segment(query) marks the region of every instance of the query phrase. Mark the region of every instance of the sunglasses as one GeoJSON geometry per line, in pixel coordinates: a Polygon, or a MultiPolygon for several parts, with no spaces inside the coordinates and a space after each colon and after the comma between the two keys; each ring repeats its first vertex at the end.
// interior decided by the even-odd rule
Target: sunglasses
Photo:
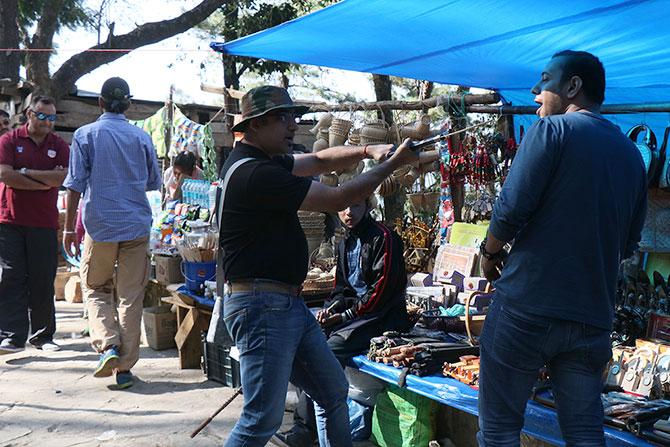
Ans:
{"type": "Polygon", "coordinates": [[[57,116],[56,114],[48,114],[41,112],[37,112],[33,110],[30,110],[35,116],[38,120],[43,121],[47,120],[51,122],[53,122],[56,120],[57,116]]]}
{"type": "Polygon", "coordinates": [[[2,119],[4,120],[0,120],[0,124],[7,126],[10,124],[10,120],[8,119],[2,119]]]}

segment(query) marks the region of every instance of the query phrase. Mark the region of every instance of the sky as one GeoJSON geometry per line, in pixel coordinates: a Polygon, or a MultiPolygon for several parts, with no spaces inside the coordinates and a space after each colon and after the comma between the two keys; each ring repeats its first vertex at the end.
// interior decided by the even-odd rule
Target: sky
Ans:
{"type": "MultiPolygon", "coordinates": [[[[170,84],[175,86],[175,101],[184,103],[191,102],[213,105],[222,105],[222,96],[201,91],[200,83],[223,87],[223,75],[219,55],[209,48],[210,38],[199,35],[195,29],[181,34],[152,45],[142,47],[108,64],[102,66],[79,79],[76,84],[79,90],[99,92],[102,83],[109,77],[120,76],[129,83],[133,96],[138,99],[164,101],[169,97],[170,84]]],[[[144,0],[140,2],[117,1],[120,7],[113,10],[110,19],[115,22],[115,35],[127,33],[138,24],[177,17],[185,10],[200,2],[196,0],[144,0]]],[[[374,100],[374,91],[368,74],[338,70],[330,70],[319,80],[338,92],[352,93],[362,100],[374,100]]],[[[54,39],[59,51],[51,57],[51,69],[52,73],[68,58],[84,49],[97,44],[97,32],[78,29],[74,31],[64,29],[54,39]]],[[[89,6],[94,7],[100,4],[100,0],[88,0],[89,6]]],[[[101,39],[105,39],[108,35],[103,31],[101,39]]],[[[302,97],[298,99],[315,99],[302,97]]]]}

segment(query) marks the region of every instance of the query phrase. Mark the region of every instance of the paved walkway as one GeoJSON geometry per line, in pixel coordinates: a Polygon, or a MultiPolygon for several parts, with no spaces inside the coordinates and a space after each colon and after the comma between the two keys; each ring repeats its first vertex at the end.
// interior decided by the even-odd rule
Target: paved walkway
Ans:
{"type": "Polygon", "coordinates": [[[190,434],[226,400],[232,395],[233,390],[207,380],[201,370],[179,370],[176,350],[154,351],[146,346],[141,348],[140,360],[133,371],[138,379],[134,387],[123,391],[113,390],[114,378],[97,379],[91,376],[98,357],[89,346],[88,338],[82,338],[78,335],[85,325],[81,317],[82,305],[57,302],[57,342],[64,347],[61,352],[44,352],[30,347],[20,353],[0,356],[0,446],[29,446],[52,447],[87,446],[221,446],[240,414],[243,398],[239,397],[192,441],[190,434]]]}

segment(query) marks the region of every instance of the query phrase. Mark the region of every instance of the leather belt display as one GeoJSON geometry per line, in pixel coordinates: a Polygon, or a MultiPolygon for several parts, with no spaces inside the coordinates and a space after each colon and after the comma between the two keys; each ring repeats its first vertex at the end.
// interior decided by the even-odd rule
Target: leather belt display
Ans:
{"type": "Polygon", "coordinates": [[[278,293],[296,296],[300,295],[301,287],[288,284],[276,281],[262,280],[252,280],[248,281],[238,281],[227,283],[229,293],[249,293],[253,292],[268,293],[278,293]]]}

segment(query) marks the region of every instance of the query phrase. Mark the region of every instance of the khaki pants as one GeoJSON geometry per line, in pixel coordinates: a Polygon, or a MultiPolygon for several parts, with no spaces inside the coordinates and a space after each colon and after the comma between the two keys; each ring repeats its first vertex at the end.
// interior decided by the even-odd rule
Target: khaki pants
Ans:
{"type": "Polygon", "coordinates": [[[119,371],[129,370],[138,362],[144,294],[149,272],[148,237],[122,242],[96,242],[87,233],[85,237],[81,265],[81,282],[84,299],[88,314],[92,347],[98,352],[102,352],[113,344],[120,349],[119,371]]]}

